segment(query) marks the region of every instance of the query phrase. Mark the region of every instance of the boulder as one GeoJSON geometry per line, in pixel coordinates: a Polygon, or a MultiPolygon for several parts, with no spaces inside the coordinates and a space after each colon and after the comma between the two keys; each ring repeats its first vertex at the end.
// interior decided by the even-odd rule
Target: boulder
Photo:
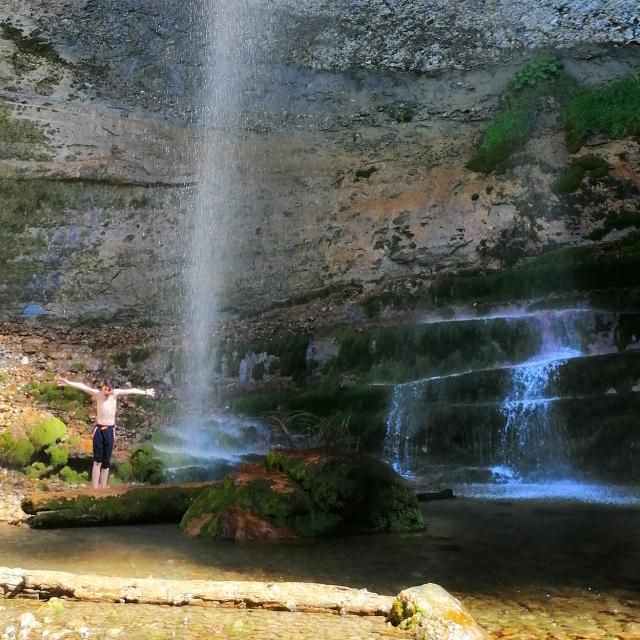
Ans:
{"type": "Polygon", "coordinates": [[[387,620],[402,629],[413,629],[416,640],[484,640],[486,635],[482,628],[477,624],[458,600],[437,584],[430,583],[424,585],[410,588],[398,593],[387,620]]]}
{"type": "Polygon", "coordinates": [[[344,456],[323,450],[294,451],[288,450],[272,450],[263,462],[247,464],[228,475],[220,485],[210,487],[197,497],[184,516],[182,526],[189,535],[223,539],[278,541],[301,537],[389,531],[413,531],[425,529],[417,500],[404,480],[386,464],[370,456],[344,456]]]}

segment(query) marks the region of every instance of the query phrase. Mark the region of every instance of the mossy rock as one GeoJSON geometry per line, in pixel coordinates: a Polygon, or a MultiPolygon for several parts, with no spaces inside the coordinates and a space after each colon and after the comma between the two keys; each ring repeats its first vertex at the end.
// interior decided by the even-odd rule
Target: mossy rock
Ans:
{"type": "Polygon", "coordinates": [[[26,476],[32,479],[37,479],[41,478],[45,474],[52,469],[48,467],[42,462],[36,461],[29,466],[24,468],[23,470],[26,476]]]}
{"type": "Polygon", "coordinates": [[[6,430],[0,436],[0,465],[13,466],[23,466],[29,463],[35,451],[35,447],[27,437],[15,437],[10,431],[6,430]]]}
{"type": "Polygon", "coordinates": [[[28,431],[28,436],[36,449],[39,450],[54,444],[64,438],[67,432],[65,424],[59,419],[52,416],[41,420],[34,424],[28,431]]]}
{"type": "Polygon", "coordinates": [[[387,619],[390,624],[404,630],[412,630],[415,640],[486,640],[486,633],[474,620],[462,603],[437,584],[430,583],[401,591],[396,597],[387,619]]]}
{"type": "Polygon", "coordinates": [[[67,464],[69,457],[69,448],[68,444],[56,444],[48,447],[45,452],[49,455],[52,466],[57,467],[63,467],[67,464]]]}
{"type": "Polygon", "coordinates": [[[89,477],[87,471],[79,472],[73,469],[68,466],[65,466],[59,471],[59,475],[62,480],[71,484],[78,484],[83,483],[88,481],[89,477]]]}
{"type": "MultiPolygon", "coordinates": [[[[154,447],[148,443],[133,449],[130,454],[130,472],[132,477],[141,482],[148,482],[155,484],[162,482],[163,476],[163,467],[162,463],[157,456],[154,447]]],[[[125,466],[125,474],[129,471],[125,466]]]]}
{"type": "Polygon", "coordinates": [[[263,463],[247,465],[229,475],[221,485],[209,488],[198,497],[183,518],[182,525],[189,533],[210,538],[248,538],[272,540],[287,537],[307,537],[357,533],[423,530],[424,524],[418,504],[410,488],[387,464],[368,456],[346,457],[320,450],[302,451],[272,450],[263,463]]]}

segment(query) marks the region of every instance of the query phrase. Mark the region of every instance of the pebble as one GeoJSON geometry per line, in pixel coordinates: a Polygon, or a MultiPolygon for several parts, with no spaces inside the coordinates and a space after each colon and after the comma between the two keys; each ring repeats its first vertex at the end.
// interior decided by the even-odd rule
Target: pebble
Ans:
{"type": "Polygon", "coordinates": [[[20,618],[20,628],[23,629],[31,627],[35,625],[36,621],[32,613],[26,611],[20,618]]]}

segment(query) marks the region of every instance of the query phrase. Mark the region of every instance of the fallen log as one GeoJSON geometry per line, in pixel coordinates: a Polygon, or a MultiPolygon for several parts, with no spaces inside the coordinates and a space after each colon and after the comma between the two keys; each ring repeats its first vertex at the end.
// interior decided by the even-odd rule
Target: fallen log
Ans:
{"type": "Polygon", "coordinates": [[[128,578],[91,575],[80,575],[64,572],[0,567],[0,597],[9,598],[21,597],[45,600],[54,597],[93,602],[154,604],[178,606],[204,604],[226,607],[255,608],[288,611],[340,613],[344,615],[387,616],[395,598],[347,587],[312,583],[292,582],[275,583],[246,581],[168,580],[148,578],[128,578]]]}
{"type": "Polygon", "coordinates": [[[26,496],[22,502],[22,509],[31,516],[27,523],[34,528],[56,528],[105,525],[166,523],[178,523],[193,501],[205,487],[211,487],[213,483],[187,483],[178,485],[132,486],[128,485],[101,490],[85,489],[50,493],[44,492],[26,496]]]}

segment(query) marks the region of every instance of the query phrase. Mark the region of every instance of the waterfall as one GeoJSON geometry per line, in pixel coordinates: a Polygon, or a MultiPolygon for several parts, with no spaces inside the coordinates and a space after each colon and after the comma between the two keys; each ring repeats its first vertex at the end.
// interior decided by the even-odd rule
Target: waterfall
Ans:
{"type": "Polygon", "coordinates": [[[553,419],[551,407],[553,399],[548,396],[548,392],[557,378],[559,368],[564,364],[565,360],[551,360],[543,362],[526,363],[513,369],[511,390],[505,398],[500,409],[504,422],[500,435],[500,445],[501,463],[519,474],[530,474],[554,475],[566,469],[566,451],[565,430],[562,421],[553,419]]]}
{"type": "Polygon", "coordinates": [[[260,172],[249,156],[247,139],[252,113],[251,97],[254,93],[256,48],[261,30],[266,27],[260,1],[193,0],[190,6],[194,14],[194,22],[204,35],[203,50],[202,85],[195,105],[194,146],[198,182],[194,201],[186,221],[185,254],[184,356],[182,366],[181,411],[176,422],[160,433],[155,445],[170,472],[168,477],[179,480],[214,478],[223,476],[229,464],[237,463],[242,456],[263,451],[266,445],[264,424],[227,415],[216,406],[219,398],[216,380],[216,345],[214,331],[224,318],[225,296],[238,257],[234,247],[243,240],[246,223],[243,217],[250,194],[256,183],[249,175],[260,172]]]}
{"type": "Polygon", "coordinates": [[[570,472],[569,454],[566,442],[566,417],[558,407],[557,387],[563,368],[570,359],[616,352],[615,337],[616,317],[605,312],[568,309],[499,315],[477,318],[429,320],[435,331],[444,325],[464,336],[464,323],[482,323],[488,340],[492,339],[492,322],[525,323],[530,329],[529,334],[539,337],[534,351],[524,355],[521,362],[492,361],[473,369],[456,371],[395,385],[386,422],[385,457],[397,471],[408,475],[427,462],[428,468],[452,458],[457,450],[467,456],[458,464],[495,469],[503,480],[538,480],[567,477],[570,472]]]}
{"type": "Polygon", "coordinates": [[[240,146],[242,142],[248,90],[247,82],[252,66],[251,43],[255,41],[256,28],[255,19],[244,2],[226,2],[222,0],[205,0],[201,18],[206,39],[205,43],[202,88],[196,105],[198,137],[195,143],[198,167],[198,185],[196,199],[190,214],[189,226],[190,242],[186,243],[187,261],[185,272],[186,280],[185,339],[183,424],[192,424],[205,416],[215,395],[214,382],[215,348],[212,329],[220,322],[223,305],[221,298],[227,275],[233,272],[234,260],[233,241],[246,192],[243,186],[240,146]]]}
{"type": "Polygon", "coordinates": [[[410,384],[396,385],[393,391],[391,408],[386,422],[385,457],[397,472],[404,474],[408,473],[412,450],[410,439],[410,435],[417,426],[416,422],[420,414],[418,407],[423,396],[421,382],[415,382],[410,384]]]}

